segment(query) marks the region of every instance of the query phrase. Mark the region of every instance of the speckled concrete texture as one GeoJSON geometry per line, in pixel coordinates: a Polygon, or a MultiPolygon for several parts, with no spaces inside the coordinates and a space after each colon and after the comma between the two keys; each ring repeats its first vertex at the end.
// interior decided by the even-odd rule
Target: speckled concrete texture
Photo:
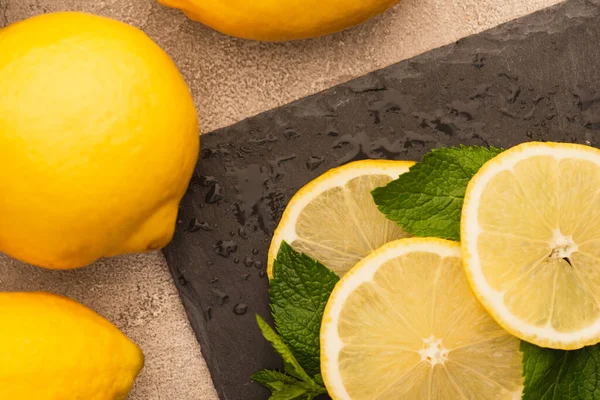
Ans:
{"type": "MultiPolygon", "coordinates": [[[[405,0],[387,13],[361,26],[342,33],[319,39],[287,43],[261,43],[229,38],[184,17],[179,11],[165,8],[152,0],[0,0],[0,27],[40,13],[68,10],[86,11],[115,18],[142,28],[169,53],[181,69],[194,94],[203,132],[207,132],[412,56],[556,3],[561,0],[405,0]]],[[[0,291],[45,290],[70,296],[93,308],[112,321],[141,346],[146,356],[146,365],[130,397],[136,400],[191,400],[216,398],[209,375],[162,256],[158,252],[104,260],[84,269],[73,271],[48,271],[23,264],[0,255],[0,291]]]]}

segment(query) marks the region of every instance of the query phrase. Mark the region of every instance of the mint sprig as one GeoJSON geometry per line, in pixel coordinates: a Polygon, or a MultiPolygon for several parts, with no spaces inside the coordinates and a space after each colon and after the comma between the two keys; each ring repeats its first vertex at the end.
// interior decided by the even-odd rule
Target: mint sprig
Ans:
{"type": "Polygon", "coordinates": [[[389,219],[396,222],[406,231],[416,236],[429,237],[436,237],[460,241],[460,220],[464,197],[468,182],[484,163],[501,153],[504,149],[475,146],[469,147],[461,146],[457,148],[445,148],[434,150],[424,156],[421,162],[411,167],[409,172],[404,174],[384,187],[376,188],[372,193],[374,200],[380,211],[389,219]]]}
{"type": "Polygon", "coordinates": [[[600,398],[600,347],[596,345],[572,351],[556,350],[542,348],[523,341],[520,348],[523,353],[523,373],[525,380],[525,385],[522,400],[568,400],[572,399],[585,400],[594,400],[600,398]]]}
{"type": "MultiPolygon", "coordinates": [[[[417,236],[431,236],[456,240],[460,240],[460,221],[464,195],[470,180],[486,162],[501,153],[504,149],[474,146],[470,147],[462,146],[458,148],[446,148],[435,150],[425,155],[422,161],[411,168],[409,172],[404,174],[384,187],[378,188],[372,192],[374,199],[380,210],[390,219],[397,222],[405,230],[417,236]]],[[[566,400],[577,399],[585,400],[600,399],[600,344],[573,351],[565,351],[542,348],[526,342],[521,342],[521,350],[523,354],[523,369],[524,385],[523,400],[566,400]]]]}
{"type": "Polygon", "coordinates": [[[306,255],[296,252],[287,242],[282,242],[276,259],[274,263],[270,292],[271,306],[277,330],[291,349],[304,369],[312,376],[320,373],[320,328],[324,310],[330,294],[340,278],[322,264],[306,255]]]}
{"type": "Polygon", "coordinates": [[[262,332],[264,337],[273,345],[273,347],[282,358],[284,363],[285,373],[271,370],[266,370],[260,371],[252,375],[251,379],[261,384],[271,390],[272,394],[268,400],[311,400],[318,396],[327,392],[325,388],[313,380],[306,372],[299,363],[290,349],[283,340],[258,314],[256,318],[258,325],[262,332]]]}
{"type": "MultiPolygon", "coordinates": [[[[284,361],[285,372],[263,370],[253,375],[251,379],[272,390],[272,395],[268,400],[311,400],[326,392],[320,372],[319,332],[324,309],[332,290],[339,278],[323,265],[307,256],[299,253],[285,242],[281,245],[274,267],[274,276],[270,288],[271,306],[279,336],[261,317],[256,318],[265,338],[271,342],[284,361]]],[[[460,240],[460,221],[464,196],[469,181],[485,163],[503,151],[499,148],[469,147],[436,149],[425,155],[422,161],[387,186],[375,189],[372,193],[376,204],[383,213],[413,235],[460,240]]],[[[565,351],[542,348],[522,341],[524,389],[522,400],[565,400],[578,399],[585,400],[600,399],[600,344],[573,351],[565,351]]]]}
{"type": "Polygon", "coordinates": [[[319,395],[327,393],[320,374],[320,343],[319,334],[325,306],[332,290],[339,278],[322,264],[304,254],[299,253],[283,241],[274,264],[270,293],[271,306],[278,334],[258,315],[257,322],[264,336],[281,356],[284,362],[285,373],[269,370],[260,371],[252,376],[253,380],[271,390],[273,395],[268,400],[310,400],[319,395]]]}

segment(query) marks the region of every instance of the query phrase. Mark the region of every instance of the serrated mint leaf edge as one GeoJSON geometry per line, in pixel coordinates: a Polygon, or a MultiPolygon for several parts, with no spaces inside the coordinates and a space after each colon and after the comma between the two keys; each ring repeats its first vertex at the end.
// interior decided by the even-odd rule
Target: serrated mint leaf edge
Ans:
{"type": "MultiPolygon", "coordinates": [[[[485,157],[482,164],[479,159],[468,157],[471,162],[479,164],[478,170],[486,163],[505,150],[501,148],[478,146],[467,146],[461,145],[457,147],[449,147],[432,150],[424,155],[422,161],[410,167],[408,172],[399,176],[396,180],[391,181],[387,185],[373,189],[371,193],[377,208],[390,220],[396,223],[409,233],[415,236],[428,237],[438,237],[453,240],[460,240],[460,220],[461,212],[455,213],[456,217],[446,213],[444,218],[439,218],[439,226],[433,228],[432,222],[424,227],[414,225],[418,222],[430,220],[435,220],[436,215],[430,215],[425,219],[419,220],[404,218],[397,213],[399,209],[390,204],[385,200],[388,196],[387,191],[394,190],[399,181],[411,179],[417,182],[412,175],[421,174],[422,169],[428,167],[434,158],[459,167],[463,174],[458,179],[469,181],[477,171],[469,172],[465,168],[465,164],[455,161],[460,160],[459,153],[468,151],[481,156],[486,153],[491,157],[485,157]]],[[[461,202],[453,207],[462,210],[463,201],[467,186],[466,184],[462,191],[462,196],[439,195],[431,193],[421,193],[430,198],[427,202],[432,204],[436,201],[452,198],[452,202],[461,202]]],[[[406,191],[412,195],[419,194],[419,192],[406,191]]],[[[397,198],[399,194],[393,193],[392,198],[397,198]]],[[[443,209],[447,209],[451,204],[447,204],[443,209]]],[[[407,211],[413,208],[403,208],[407,211]]],[[[410,215],[417,213],[406,213],[410,215]]],[[[463,159],[468,158],[463,155],[463,159]]]]}
{"type": "Polygon", "coordinates": [[[297,251],[285,241],[282,241],[276,258],[274,262],[273,275],[269,292],[271,308],[275,323],[276,329],[296,357],[301,366],[312,376],[320,373],[320,328],[325,307],[330,295],[340,278],[320,262],[303,253],[297,251]],[[294,327],[285,326],[289,323],[290,318],[304,321],[298,321],[308,325],[309,319],[311,323],[318,325],[318,329],[305,332],[299,338],[294,327]],[[312,309],[302,308],[291,302],[283,295],[286,289],[290,289],[313,305],[312,309]],[[321,284],[317,293],[312,293],[306,282],[301,278],[309,272],[317,277],[321,284]],[[290,277],[296,278],[300,285],[294,285],[290,277]],[[305,315],[298,317],[298,313],[311,314],[309,318],[305,315]],[[304,268],[304,273],[300,268],[304,268]]]}
{"type": "Polygon", "coordinates": [[[252,380],[270,389],[277,389],[271,384],[275,383],[290,384],[294,384],[300,382],[297,379],[284,373],[274,370],[265,369],[255,373],[251,377],[252,380]]]}
{"type": "Polygon", "coordinates": [[[256,314],[256,320],[261,331],[266,340],[268,340],[276,351],[283,359],[286,372],[300,380],[308,384],[316,385],[314,381],[310,377],[301,366],[289,348],[282,339],[268,324],[263,318],[256,314]]]}

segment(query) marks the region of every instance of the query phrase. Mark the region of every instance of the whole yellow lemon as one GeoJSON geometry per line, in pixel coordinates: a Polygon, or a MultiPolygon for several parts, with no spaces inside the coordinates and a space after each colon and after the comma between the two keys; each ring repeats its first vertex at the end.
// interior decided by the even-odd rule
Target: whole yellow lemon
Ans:
{"type": "Polygon", "coordinates": [[[197,158],[199,143],[197,115],[189,89],[174,63],[154,42],[138,29],[114,20],[82,13],[71,12],[42,15],[0,29],[0,251],[23,261],[48,268],[65,269],[86,266],[101,257],[161,248],[172,238],[179,203],[189,182],[197,158]]]}
{"type": "Polygon", "coordinates": [[[137,375],[143,367],[144,358],[139,348],[110,323],[88,308],[68,298],[47,293],[0,293],[0,399],[21,400],[125,400],[137,375]]]}
{"type": "Polygon", "coordinates": [[[161,4],[171,7],[181,9],[189,18],[203,23],[225,34],[247,39],[269,41],[281,41],[301,39],[316,37],[334,33],[359,24],[381,13],[400,0],[158,0],[161,4]]]}

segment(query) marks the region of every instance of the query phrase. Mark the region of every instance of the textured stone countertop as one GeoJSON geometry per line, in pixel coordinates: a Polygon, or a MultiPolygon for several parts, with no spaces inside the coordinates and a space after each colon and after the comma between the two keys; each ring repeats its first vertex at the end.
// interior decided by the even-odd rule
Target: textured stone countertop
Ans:
{"type": "MultiPolygon", "coordinates": [[[[361,26],[342,33],[319,39],[287,43],[259,43],[230,38],[185,18],[180,12],[162,7],[153,0],[0,0],[0,27],[40,13],[69,10],[86,11],[115,18],[141,28],[170,54],[181,70],[194,94],[203,132],[207,132],[396,62],[554,4],[561,0],[405,0],[386,14],[361,26]]],[[[217,399],[210,377],[161,253],[151,253],[104,260],[84,269],[73,271],[47,271],[14,261],[0,254],[0,291],[25,291],[44,290],[67,295],[81,301],[112,321],[141,346],[146,356],[146,364],[130,397],[137,400],[178,400],[217,399]]]]}

